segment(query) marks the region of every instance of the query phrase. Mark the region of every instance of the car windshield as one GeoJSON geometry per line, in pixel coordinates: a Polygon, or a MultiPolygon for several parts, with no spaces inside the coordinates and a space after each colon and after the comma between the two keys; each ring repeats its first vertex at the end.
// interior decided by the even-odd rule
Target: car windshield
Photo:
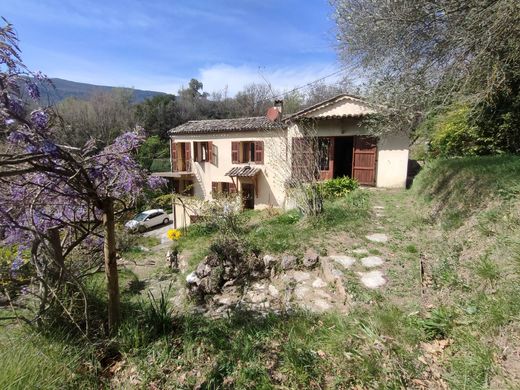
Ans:
{"type": "Polygon", "coordinates": [[[141,221],[145,220],[145,218],[150,214],[143,213],[139,213],[141,214],[138,214],[132,219],[137,221],[141,221]]]}

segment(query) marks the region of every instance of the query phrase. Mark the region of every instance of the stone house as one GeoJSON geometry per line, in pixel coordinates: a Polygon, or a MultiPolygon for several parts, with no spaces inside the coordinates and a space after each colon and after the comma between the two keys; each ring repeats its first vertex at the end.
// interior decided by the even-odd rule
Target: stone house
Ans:
{"type": "Polygon", "coordinates": [[[374,139],[361,124],[362,119],[375,111],[365,102],[359,98],[344,93],[287,116],[283,115],[283,102],[277,101],[264,117],[191,121],[169,130],[172,171],[159,174],[173,179],[175,192],[182,193],[189,188],[189,194],[208,200],[217,192],[241,193],[245,208],[260,208],[271,207],[288,208],[291,204],[287,191],[287,184],[293,176],[311,161],[307,139],[312,138],[315,146],[321,151],[318,164],[319,176],[323,179],[345,176],[356,178],[361,185],[392,188],[405,187],[407,175],[409,139],[405,134],[388,134],[374,139]]]}

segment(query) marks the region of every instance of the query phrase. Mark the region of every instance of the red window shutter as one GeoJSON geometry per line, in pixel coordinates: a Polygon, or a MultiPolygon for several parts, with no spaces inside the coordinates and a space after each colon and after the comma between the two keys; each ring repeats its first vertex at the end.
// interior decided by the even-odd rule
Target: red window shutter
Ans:
{"type": "Polygon", "coordinates": [[[206,161],[209,161],[211,164],[212,158],[212,146],[213,146],[211,141],[207,142],[207,152],[206,161]]]}
{"type": "Polygon", "coordinates": [[[240,143],[238,142],[232,142],[232,163],[234,164],[238,164],[239,162],[239,155],[240,143]]]}
{"type": "Polygon", "coordinates": [[[191,143],[187,142],[186,144],[185,142],[185,166],[186,171],[191,171],[191,143]]]}
{"type": "Polygon", "coordinates": [[[316,152],[317,145],[314,139],[302,137],[296,137],[292,139],[292,171],[293,179],[304,181],[310,181],[318,177],[319,177],[319,170],[317,169],[316,152]]]}
{"type": "Polygon", "coordinates": [[[218,193],[218,182],[212,182],[212,195],[214,199],[215,197],[218,193]]]}
{"type": "Polygon", "coordinates": [[[264,146],[263,148],[264,142],[262,141],[255,141],[255,163],[258,164],[263,164],[264,162],[264,146]]]}
{"type": "Polygon", "coordinates": [[[172,140],[170,141],[171,149],[171,160],[172,172],[174,172],[178,170],[177,167],[177,152],[176,143],[172,140]]]}

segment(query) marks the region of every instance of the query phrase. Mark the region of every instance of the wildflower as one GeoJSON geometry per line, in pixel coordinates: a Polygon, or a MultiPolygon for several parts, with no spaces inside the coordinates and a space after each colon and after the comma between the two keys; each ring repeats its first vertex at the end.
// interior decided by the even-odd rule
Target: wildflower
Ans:
{"type": "Polygon", "coordinates": [[[27,84],[27,89],[29,94],[32,99],[36,101],[40,99],[40,92],[37,85],[34,83],[29,81],[27,84]]]}
{"type": "Polygon", "coordinates": [[[46,128],[47,124],[48,124],[49,118],[48,114],[42,111],[38,110],[31,112],[31,121],[35,127],[39,130],[42,130],[46,128]]]}
{"type": "Polygon", "coordinates": [[[170,240],[175,241],[180,239],[181,235],[182,235],[180,230],[176,229],[171,229],[167,231],[167,236],[170,240]]]}

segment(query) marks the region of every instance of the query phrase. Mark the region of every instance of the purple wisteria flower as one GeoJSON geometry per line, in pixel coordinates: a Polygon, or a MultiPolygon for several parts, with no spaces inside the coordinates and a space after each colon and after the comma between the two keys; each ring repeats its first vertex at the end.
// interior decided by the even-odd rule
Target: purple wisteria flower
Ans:
{"type": "Polygon", "coordinates": [[[30,81],[28,81],[27,84],[27,90],[31,98],[36,101],[40,99],[40,92],[38,86],[34,83],[30,81]]]}
{"type": "Polygon", "coordinates": [[[164,178],[156,176],[149,176],[147,179],[147,183],[150,188],[153,189],[157,189],[165,185],[166,185],[167,181],[164,178]]]}
{"type": "Polygon", "coordinates": [[[10,99],[9,102],[9,110],[14,114],[19,117],[22,117],[24,113],[24,111],[23,107],[21,103],[15,99],[10,99]]]}
{"type": "Polygon", "coordinates": [[[31,113],[31,121],[35,127],[39,130],[43,130],[47,127],[49,120],[49,115],[43,111],[39,110],[36,110],[31,113]]]}
{"type": "Polygon", "coordinates": [[[29,140],[27,134],[17,130],[11,132],[7,138],[8,142],[17,145],[21,143],[25,143],[29,140]]]}

